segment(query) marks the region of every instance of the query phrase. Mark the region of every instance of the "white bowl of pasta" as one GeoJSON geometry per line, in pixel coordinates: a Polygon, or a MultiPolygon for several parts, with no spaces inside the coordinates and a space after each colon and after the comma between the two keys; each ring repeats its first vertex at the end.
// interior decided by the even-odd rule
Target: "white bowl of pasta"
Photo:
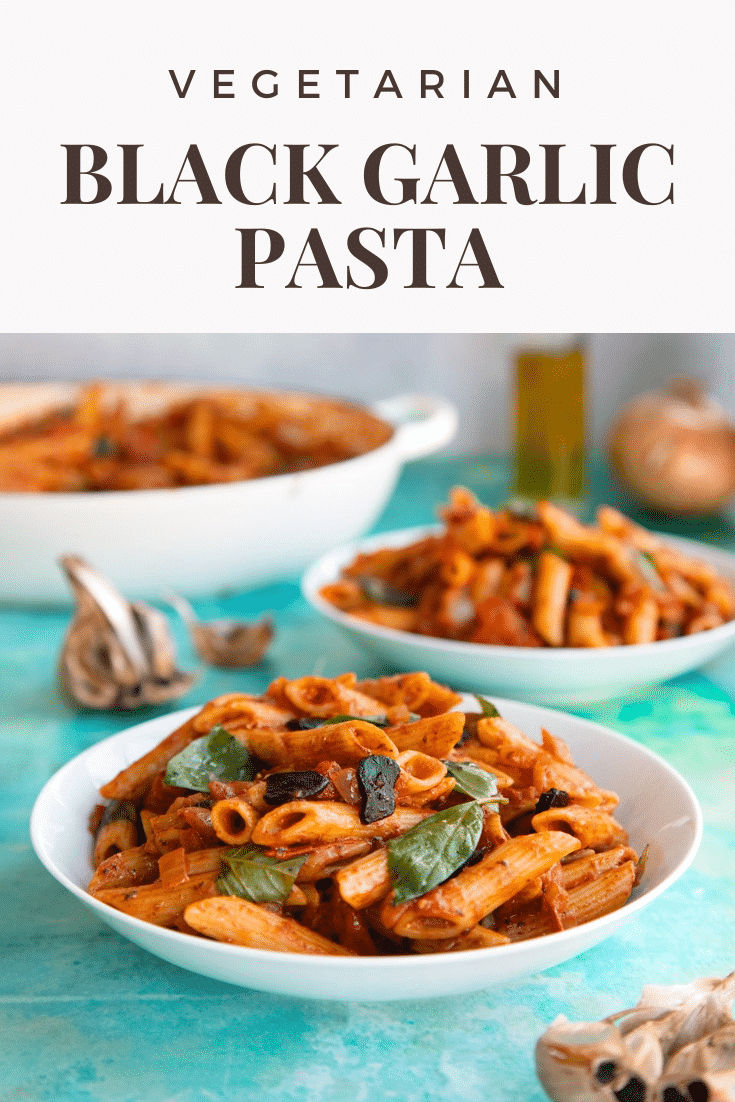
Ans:
{"type": "MultiPolygon", "coordinates": [[[[342,585],[343,571],[360,556],[368,557],[386,549],[403,549],[443,532],[438,525],[383,533],[329,551],[311,565],[302,579],[302,592],[312,607],[355,641],[394,668],[407,670],[420,669],[461,689],[495,693],[533,703],[564,706],[605,701],[697,669],[735,644],[735,619],[715,621],[717,626],[672,638],[624,645],[548,646],[495,644],[437,637],[391,626],[343,611],[323,595],[342,585]]],[[[671,554],[710,568],[732,588],[735,584],[735,556],[715,548],[679,537],[647,533],[671,554]]],[[[384,609],[388,616],[396,614],[396,624],[409,609],[384,609]]]]}
{"type": "MultiPolygon", "coordinates": [[[[48,871],[86,907],[124,937],[162,959],[205,976],[246,987],[303,998],[363,1001],[427,998],[478,990],[542,971],[587,950],[609,936],[623,923],[632,920],[680,876],[695,857],[701,835],[701,815],[696,799],[684,779],[662,759],[644,747],[601,726],[579,718],[517,702],[497,699],[493,702],[503,720],[493,721],[503,737],[519,738],[527,750],[531,745],[522,734],[513,735],[514,725],[533,739],[538,739],[541,728],[549,728],[554,738],[545,737],[543,750],[534,743],[533,753],[552,766],[551,778],[566,778],[567,787],[573,787],[573,776],[584,777],[584,794],[596,793],[611,803],[614,792],[620,797],[615,816],[623,841],[616,837],[596,849],[585,849],[586,842],[569,835],[572,809],[548,810],[541,815],[562,817],[550,823],[545,836],[537,819],[534,833],[493,842],[490,852],[499,855],[494,869],[507,879],[523,866],[527,893],[532,885],[524,861],[540,859],[523,855],[519,865],[517,852],[530,838],[532,846],[562,845],[553,860],[559,862],[554,882],[568,888],[566,920],[552,928],[540,902],[522,904],[523,921],[515,914],[505,915],[502,906],[493,913],[494,924],[486,921],[461,934],[460,939],[470,936],[473,940],[464,944],[445,941],[441,945],[465,949],[461,951],[436,951],[437,942],[410,941],[411,933],[402,941],[417,952],[393,945],[389,955],[352,955],[313,932],[292,919],[275,916],[268,909],[220,895],[186,906],[186,921],[177,928],[165,928],[146,910],[147,922],[139,918],[139,893],[147,894],[154,908],[162,906],[160,888],[173,873],[174,891],[196,890],[185,898],[199,900],[197,883],[190,879],[185,888],[173,868],[183,860],[183,849],[170,853],[163,844],[158,879],[144,888],[104,889],[89,895],[92,846],[88,825],[90,815],[98,803],[100,785],[110,791],[110,779],[118,772],[113,785],[122,777],[135,775],[142,754],[149,763],[161,752],[160,741],[167,738],[168,756],[177,738],[207,712],[190,709],[145,722],[94,745],[59,770],[46,785],[35,802],[31,820],[31,838],[37,854],[48,871]],[[239,907],[274,925],[276,932],[288,925],[298,932],[294,943],[291,929],[284,943],[289,949],[283,952],[277,940],[271,949],[248,947],[250,943],[228,944],[229,936],[199,925],[200,909],[239,907]],[[594,884],[580,871],[591,861],[595,865],[594,884]],[[634,858],[647,851],[644,871],[637,883],[640,866],[634,858]],[[569,849],[581,846],[579,859],[569,859],[569,849]],[[579,769],[575,772],[562,743],[563,739],[579,769]],[[626,880],[623,897],[616,896],[620,877],[626,880]],[[127,906],[129,914],[108,904],[116,897],[115,907],[127,906]],[[519,935],[525,920],[532,927],[519,935]],[[208,935],[196,937],[196,930],[208,935]],[[536,919],[527,919],[532,910],[536,919]],[[486,947],[467,948],[478,944],[486,947]]],[[[391,845],[371,841],[374,852],[341,865],[332,875],[343,899],[350,898],[346,883],[355,890],[356,871],[391,845]]],[[[472,868],[483,869],[491,860],[488,855],[477,864],[458,864],[455,875],[420,899],[419,903],[447,889],[459,891],[460,882],[474,883],[472,868]]],[[[298,818],[286,804],[264,814],[258,823],[264,832],[270,819],[282,812],[281,826],[298,818]]],[[[399,728],[385,728],[376,737],[383,747],[382,753],[393,753],[385,739],[389,736],[398,739],[399,728]]],[[[113,853],[113,857],[104,858],[95,875],[99,889],[100,871],[113,866],[126,853],[113,853]]],[[[382,918],[370,917],[371,930],[387,931],[387,912],[381,909],[382,918]]],[[[477,712],[477,698],[469,698],[454,708],[477,712]]],[[[171,812],[157,818],[159,829],[171,828],[171,812]]],[[[478,761],[482,761],[482,748],[474,735],[464,747],[475,741],[478,761]]],[[[394,909],[410,918],[412,902],[394,909]]],[[[337,806],[315,800],[312,805],[317,811],[337,806]]],[[[316,884],[325,899],[333,899],[320,879],[316,884]]],[[[337,726],[318,728],[334,739],[337,726]]],[[[507,900],[517,889],[506,887],[503,898],[507,900]]],[[[300,850],[278,851],[283,859],[300,850]]],[[[455,807],[469,808],[461,795],[455,807]]],[[[192,877],[197,852],[190,853],[192,877]]],[[[304,882],[302,895],[316,888],[304,882]]],[[[295,891],[300,884],[291,880],[287,890],[295,891]]],[[[432,813],[425,811],[421,823],[427,823],[432,813]]],[[[289,894],[298,915],[300,903],[289,894]]],[[[403,813],[416,812],[415,807],[403,807],[403,813]]],[[[408,768],[403,751],[401,769],[408,768]]],[[[432,721],[423,720],[424,727],[432,728],[432,721]]],[[[199,807],[190,814],[206,814],[199,807]]],[[[544,857],[547,870],[552,859],[544,857]]],[[[126,851],[139,856],[140,849],[126,851]]],[[[425,919],[429,927],[436,919],[425,919]]],[[[202,745],[202,735],[194,745],[202,745]]],[[[302,735],[311,738],[313,730],[302,735]]],[[[272,737],[259,733],[259,739],[272,737]]],[[[264,838],[256,833],[253,840],[264,838]]],[[[495,772],[502,775],[502,765],[495,772]]],[[[454,752],[455,759],[464,755],[454,752]]]]}

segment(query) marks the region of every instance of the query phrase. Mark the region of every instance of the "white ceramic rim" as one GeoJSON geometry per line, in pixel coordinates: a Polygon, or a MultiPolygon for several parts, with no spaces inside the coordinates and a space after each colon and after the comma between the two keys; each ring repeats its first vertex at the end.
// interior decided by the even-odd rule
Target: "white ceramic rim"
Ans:
{"type": "MultiPolygon", "coordinates": [[[[303,575],[301,588],[304,598],[321,614],[357,633],[398,641],[409,641],[428,650],[490,658],[507,658],[512,655],[515,662],[538,663],[540,655],[551,663],[567,661],[569,657],[583,653],[586,662],[606,662],[615,648],[577,648],[567,647],[529,648],[506,645],[474,643],[423,635],[382,626],[352,616],[339,610],[320,595],[319,588],[339,579],[339,568],[349,562],[358,552],[368,552],[385,547],[399,547],[443,531],[441,524],[391,531],[363,539],[359,539],[325,553],[311,565],[303,575]],[[331,565],[337,566],[337,572],[329,571],[329,577],[323,576],[331,565]]],[[[735,619],[701,633],[648,643],[625,645],[625,651],[645,655],[690,648],[700,638],[720,642],[735,638],[735,619]]],[[[735,583],[735,556],[725,551],[684,538],[671,536],[664,533],[651,532],[663,541],[690,555],[704,559],[728,573],[735,583]]]]}
{"type": "MultiPolygon", "coordinates": [[[[661,882],[622,907],[580,926],[543,936],[544,943],[558,945],[577,938],[581,930],[602,928],[619,924],[621,916],[630,917],[646,906],[661,894],[686,871],[694,859],[701,843],[703,824],[701,808],[688,782],[664,759],[643,745],[605,726],[567,713],[567,717],[588,729],[590,733],[599,732],[607,739],[635,746],[636,750],[654,762],[687,795],[690,805],[688,810],[694,825],[694,835],[682,860],[661,882]]],[[[61,767],[45,784],[35,801],[30,820],[31,842],[38,858],[54,878],[85,904],[104,917],[109,914],[110,908],[70,880],[46,853],[41,836],[42,813],[47,792],[62,782],[66,773],[72,773],[86,755],[98,754],[101,747],[126,740],[133,732],[141,733],[150,725],[159,726],[162,718],[172,721],[172,730],[200,711],[199,706],[143,722],[98,742],[61,767]]],[[[207,948],[216,954],[260,961],[272,959],[274,952],[298,965],[300,970],[318,970],[323,967],[324,957],[319,955],[284,953],[277,950],[262,950],[207,940],[207,948]]],[[[495,959],[512,960],[528,951],[529,941],[467,951],[480,961],[495,959]]],[[[381,968],[420,971],[426,964],[424,957],[417,954],[379,957],[381,968]]],[[[376,957],[336,957],[328,957],[330,965],[340,970],[369,970],[375,967],[376,957]]],[[[115,910],[116,921],[133,929],[150,930],[151,924],[115,910]]],[[[504,705],[520,705],[542,715],[555,710],[492,695],[501,711],[504,705]]],[[[176,943],[183,937],[195,943],[201,940],[192,935],[162,927],[156,927],[157,934],[166,940],[173,938],[176,943]]],[[[432,954],[432,966],[443,972],[452,970],[453,954],[432,954]]]]}

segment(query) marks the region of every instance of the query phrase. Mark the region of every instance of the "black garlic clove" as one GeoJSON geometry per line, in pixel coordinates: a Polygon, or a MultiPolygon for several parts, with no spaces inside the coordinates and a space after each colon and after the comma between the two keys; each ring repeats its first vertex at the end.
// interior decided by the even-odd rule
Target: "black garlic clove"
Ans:
{"type": "Polygon", "coordinates": [[[265,802],[275,806],[297,800],[303,800],[313,798],[325,789],[329,782],[327,777],[313,770],[287,772],[270,774],[266,779],[266,790],[264,796],[265,802]]]}
{"type": "Polygon", "coordinates": [[[387,817],[395,812],[395,800],[394,785],[400,773],[400,766],[393,759],[380,755],[370,755],[360,761],[357,771],[358,784],[363,797],[363,805],[361,813],[363,823],[372,823],[387,817]]]}

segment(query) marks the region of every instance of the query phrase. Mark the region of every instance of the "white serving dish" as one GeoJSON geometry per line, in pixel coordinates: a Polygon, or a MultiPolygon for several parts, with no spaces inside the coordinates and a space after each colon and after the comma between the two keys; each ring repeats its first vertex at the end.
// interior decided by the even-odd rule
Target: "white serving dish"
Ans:
{"type": "MultiPolygon", "coordinates": [[[[735,644],[735,620],[708,631],[655,643],[604,648],[528,648],[463,642],[418,635],[372,624],[342,613],[319,595],[321,587],[338,579],[342,568],[352,561],[357,553],[407,545],[441,529],[437,525],[392,532],[357,541],[326,553],[307,570],[302,582],[302,592],[311,605],[356,641],[385,661],[392,669],[421,670],[460,689],[473,688],[531,702],[557,706],[597,702],[628,693],[696,669],[735,644]]],[[[735,584],[735,556],[690,540],[661,535],[665,541],[686,554],[710,562],[735,584]]]]}
{"type": "Polygon", "coordinates": [[[538,741],[542,725],[568,742],[577,763],[602,787],[616,791],[622,799],[615,815],[629,832],[631,843],[639,853],[646,844],[651,848],[644,879],[624,908],[579,927],[518,944],[458,953],[421,956],[350,958],[298,955],[232,946],[157,927],[117,911],[87,895],[92,841],[87,829],[88,814],[99,800],[98,787],[142,755],[198,710],[189,709],[142,723],[94,745],[61,768],[47,783],[36,800],[31,819],[31,837],[35,851],[50,873],[96,915],[124,937],[165,960],[203,975],[246,987],[305,998],[365,1001],[425,998],[463,993],[505,983],[547,969],[594,946],[647,906],[683,873],[695,856],[701,838],[701,812],[689,785],[669,764],[648,749],[604,727],[573,716],[496,698],[500,712],[538,741]]]}
{"type": "MultiPolygon", "coordinates": [[[[0,493],[0,602],[68,603],[72,599],[56,560],[63,554],[80,554],[130,598],[157,598],[168,588],[190,597],[221,594],[242,588],[259,586],[297,574],[325,549],[350,539],[370,528],[389,498],[404,462],[436,451],[451,440],[459,423],[455,406],[433,395],[410,394],[375,403],[371,411],[396,427],[388,442],[366,454],[320,468],[233,483],[156,490],[82,493],[0,493]]],[[[0,387],[0,428],[30,408],[39,413],[72,399],[80,384],[40,384],[34,387],[0,387]]],[[[208,387],[204,384],[114,384],[157,399],[180,400],[208,387]]]]}

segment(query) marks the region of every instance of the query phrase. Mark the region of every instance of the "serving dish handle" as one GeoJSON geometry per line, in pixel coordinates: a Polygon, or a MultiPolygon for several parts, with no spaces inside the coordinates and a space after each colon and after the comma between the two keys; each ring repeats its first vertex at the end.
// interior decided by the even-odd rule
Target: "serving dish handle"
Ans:
{"type": "Polygon", "coordinates": [[[399,395],[374,403],[372,408],[377,415],[394,426],[396,430],[395,443],[404,460],[416,459],[433,453],[451,441],[456,433],[459,421],[457,408],[445,398],[437,395],[416,393],[399,395]]]}

